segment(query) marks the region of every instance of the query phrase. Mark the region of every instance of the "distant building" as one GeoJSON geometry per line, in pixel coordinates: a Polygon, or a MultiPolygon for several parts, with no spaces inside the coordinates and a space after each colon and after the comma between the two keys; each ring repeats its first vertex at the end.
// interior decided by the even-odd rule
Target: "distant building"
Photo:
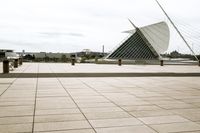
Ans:
{"type": "Polygon", "coordinates": [[[13,50],[7,49],[0,49],[0,60],[2,61],[4,59],[12,59],[19,58],[19,55],[14,52],[13,50]]]}
{"type": "MultiPolygon", "coordinates": [[[[27,52],[23,53],[24,55],[24,59],[28,61],[28,60],[41,61],[53,61],[58,62],[66,60],[70,58],[70,54],[68,53],[57,53],[47,52],[49,53],[45,52],[27,52]]],[[[20,51],[19,54],[21,54],[20,51]]]]}
{"type": "Polygon", "coordinates": [[[97,52],[92,52],[92,51],[88,49],[84,49],[84,50],[80,52],[68,53],[61,53],[45,52],[18,52],[19,55],[23,55],[24,61],[30,61],[45,62],[43,61],[50,62],[66,62],[71,60],[72,56],[78,60],[82,58],[80,57],[86,57],[93,58],[97,57],[100,58],[105,56],[103,55],[107,55],[107,53],[97,52]]]}
{"type": "Polygon", "coordinates": [[[89,49],[84,49],[80,52],[76,52],[72,53],[69,54],[75,54],[77,58],[78,57],[88,56],[97,57],[105,57],[103,56],[108,55],[108,53],[100,52],[96,52],[92,51],[89,49]]]}

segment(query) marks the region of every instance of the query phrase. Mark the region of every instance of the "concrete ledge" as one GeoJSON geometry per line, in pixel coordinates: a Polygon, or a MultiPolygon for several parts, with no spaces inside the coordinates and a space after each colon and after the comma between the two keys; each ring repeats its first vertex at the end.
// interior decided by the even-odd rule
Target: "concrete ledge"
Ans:
{"type": "Polygon", "coordinates": [[[0,74],[0,78],[45,78],[62,77],[200,77],[200,73],[173,73],[168,72],[164,73],[14,73],[4,74],[0,74]]]}

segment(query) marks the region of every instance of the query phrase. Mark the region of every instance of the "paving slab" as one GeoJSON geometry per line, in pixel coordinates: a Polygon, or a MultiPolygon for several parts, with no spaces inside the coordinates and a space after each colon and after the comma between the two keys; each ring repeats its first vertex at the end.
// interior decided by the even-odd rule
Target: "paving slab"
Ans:
{"type": "Polygon", "coordinates": [[[121,112],[124,110],[119,107],[99,107],[97,108],[81,108],[82,112],[85,113],[92,113],[105,112],[121,112]]]}
{"type": "Polygon", "coordinates": [[[8,125],[0,125],[0,132],[3,133],[19,133],[30,132],[28,133],[32,132],[32,124],[12,124],[14,125],[10,124],[8,125]]]}
{"type": "Polygon", "coordinates": [[[50,122],[57,122],[68,121],[72,121],[85,120],[85,117],[81,114],[62,114],[60,115],[45,115],[35,116],[35,122],[41,123],[43,122],[47,122],[45,123],[50,122]]]}
{"type": "Polygon", "coordinates": [[[29,116],[33,115],[34,109],[34,107],[32,106],[8,106],[4,107],[0,107],[1,108],[0,111],[0,117],[6,117],[15,116],[13,117],[18,116],[29,116]]]}
{"type": "Polygon", "coordinates": [[[138,119],[134,118],[121,118],[117,119],[109,119],[95,120],[91,120],[89,121],[93,127],[97,128],[104,127],[114,127],[125,126],[138,125],[142,125],[142,121],[141,123],[138,119]]]}
{"type": "Polygon", "coordinates": [[[151,125],[151,127],[160,133],[164,133],[177,132],[183,132],[196,131],[200,131],[200,125],[196,123],[191,122],[187,122],[185,123],[177,123],[165,124],[155,125],[151,125]]]}
{"type": "Polygon", "coordinates": [[[132,132],[137,133],[155,133],[157,132],[152,129],[144,125],[140,125],[136,126],[118,127],[102,128],[96,128],[97,133],[134,133],[132,132]]]}
{"type": "Polygon", "coordinates": [[[68,109],[67,107],[67,109],[63,108],[61,109],[43,109],[45,110],[36,109],[35,115],[51,115],[66,114],[79,114],[80,112],[78,108],[72,108],[68,109]]]}
{"type": "Polygon", "coordinates": [[[175,113],[169,110],[161,109],[163,110],[151,110],[137,111],[131,111],[130,114],[131,114],[135,117],[145,117],[156,116],[160,116],[171,115],[175,114],[175,113]]]}
{"type": "Polygon", "coordinates": [[[85,113],[86,118],[91,120],[94,119],[103,119],[118,118],[124,118],[133,117],[131,115],[126,112],[122,111],[124,112],[99,112],[85,113]]]}
{"type": "Polygon", "coordinates": [[[14,124],[12,125],[17,124],[24,124],[31,123],[31,125],[33,121],[33,117],[31,116],[24,116],[20,117],[1,117],[0,120],[0,125],[11,125],[14,124]]]}
{"type": "Polygon", "coordinates": [[[145,111],[158,110],[162,110],[162,108],[158,106],[154,105],[140,105],[138,106],[122,106],[123,109],[129,112],[134,111],[145,111]]]}
{"type": "Polygon", "coordinates": [[[159,116],[151,117],[147,117],[137,118],[146,124],[149,124],[147,125],[152,124],[158,124],[171,123],[186,122],[190,122],[189,120],[177,115],[170,115],[166,116],[159,116]]]}
{"type": "Polygon", "coordinates": [[[91,127],[87,121],[71,121],[67,122],[57,122],[41,123],[35,123],[34,130],[35,132],[42,131],[55,131],[62,130],[77,129],[84,129],[91,128],[91,127]]]}
{"type": "Polygon", "coordinates": [[[94,133],[96,132],[92,129],[80,129],[76,130],[70,130],[60,131],[56,131],[42,132],[34,132],[37,133],[94,133]]]}

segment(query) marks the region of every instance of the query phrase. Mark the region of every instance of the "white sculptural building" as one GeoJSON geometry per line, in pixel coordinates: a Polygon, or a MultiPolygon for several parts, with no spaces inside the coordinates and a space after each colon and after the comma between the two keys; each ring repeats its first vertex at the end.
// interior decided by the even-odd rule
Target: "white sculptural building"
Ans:
{"type": "Polygon", "coordinates": [[[107,59],[115,59],[134,60],[150,60],[161,59],[161,54],[165,52],[168,49],[169,43],[170,34],[168,24],[167,26],[166,22],[161,22],[143,27],[140,28],[136,27],[130,20],[131,24],[136,28],[133,30],[125,32],[130,34],[129,35],[116,49],[114,49],[107,57],[107,59]]]}

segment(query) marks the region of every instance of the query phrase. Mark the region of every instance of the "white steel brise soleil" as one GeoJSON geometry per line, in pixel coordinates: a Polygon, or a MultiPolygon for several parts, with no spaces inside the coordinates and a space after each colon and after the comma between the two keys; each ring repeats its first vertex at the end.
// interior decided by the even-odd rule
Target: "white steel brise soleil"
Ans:
{"type": "Polygon", "coordinates": [[[192,49],[189,45],[185,38],[184,37],[180,32],[178,28],[176,26],[168,15],[165,11],[164,9],[158,1],[159,0],[155,0],[156,2],[164,13],[172,25],[180,36],[183,40],[189,49],[192,53],[198,62],[199,60],[192,49]]]}
{"type": "Polygon", "coordinates": [[[162,58],[160,55],[154,48],[151,44],[147,38],[146,40],[146,38],[142,32],[141,32],[140,28],[136,27],[134,23],[129,19],[128,18],[129,21],[136,30],[136,32],[138,32],[141,37],[145,42],[146,44],[151,50],[154,54],[155,55],[159,57],[161,60],[162,58]]]}

